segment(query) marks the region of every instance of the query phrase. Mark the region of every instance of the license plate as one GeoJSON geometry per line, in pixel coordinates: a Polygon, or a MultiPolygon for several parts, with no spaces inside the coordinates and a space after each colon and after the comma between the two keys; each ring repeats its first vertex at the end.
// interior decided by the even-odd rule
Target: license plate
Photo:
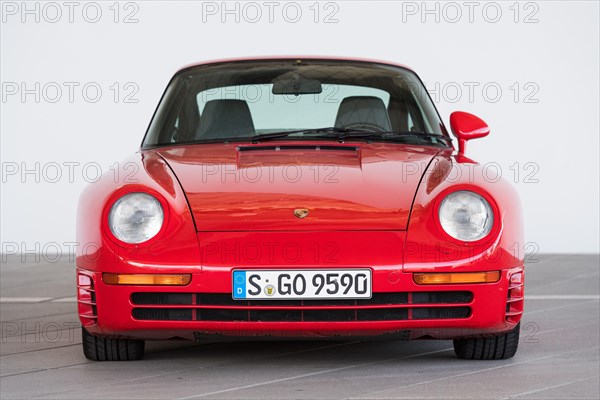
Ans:
{"type": "Polygon", "coordinates": [[[314,270],[234,270],[232,275],[233,287],[233,299],[239,300],[246,299],[360,299],[371,298],[372,286],[371,269],[314,270]]]}

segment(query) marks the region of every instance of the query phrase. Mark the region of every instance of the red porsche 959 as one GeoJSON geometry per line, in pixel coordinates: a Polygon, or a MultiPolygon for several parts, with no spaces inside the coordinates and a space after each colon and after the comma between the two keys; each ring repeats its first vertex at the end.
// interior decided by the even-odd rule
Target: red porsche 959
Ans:
{"type": "Polygon", "coordinates": [[[505,359],[516,354],[523,306],[524,259],[516,249],[523,241],[521,209],[516,191],[503,179],[489,179],[482,166],[465,156],[466,141],[488,135],[488,125],[471,114],[456,112],[450,116],[450,128],[457,140],[457,149],[417,74],[406,67],[378,61],[312,58],[277,58],[210,62],[182,68],[170,81],[137,153],[122,163],[118,180],[112,172],[84,190],[78,206],[77,239],[81,246],[77,256],[78,311],[82,326],[84,355],[91,360],[131,360],[143,357],[145,340],[251,337],[365,338],[380,335],[397,340],[452,339],[457,357],[471,359],[505,359]]]}

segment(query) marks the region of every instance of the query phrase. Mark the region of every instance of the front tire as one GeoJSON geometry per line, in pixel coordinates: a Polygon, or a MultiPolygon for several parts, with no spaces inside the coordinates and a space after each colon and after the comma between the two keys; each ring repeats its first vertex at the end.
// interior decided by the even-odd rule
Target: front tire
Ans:
{"type": "Polygon", "coordinates": [[[490,337],[478,338],[457,339],[453,340],[454,350],[458,358],[473,360],[496,360],[513,358],[517,351],[519,342],[520,322],[517,326],[508,332],[490,337]]]}
{"type": "Polygon", "coordinates": [[[91,334],[82,326],[82,346],[84,355],[87,359],[95,361],[119,361],[138,360],[143,357],[146,343],[142,340],[128,339],[115,339],[98,337],[91,334]]]}

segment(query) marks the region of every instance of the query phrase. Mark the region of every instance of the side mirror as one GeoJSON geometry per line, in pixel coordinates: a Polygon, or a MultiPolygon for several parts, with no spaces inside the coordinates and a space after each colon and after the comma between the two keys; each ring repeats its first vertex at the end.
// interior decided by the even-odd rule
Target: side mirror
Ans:
{"type": "Polygon", "coordinates": [[[466,148],[466,143],[468,140],[475,139],[487,136],[489,134],[490,130],[488,126],[483,120],[476,116],[465,112],[458,111],[452,113],[450,116],[450,124],[452,132],[458,140],[458,151],[460,155],[464,155],[466,148]]]}

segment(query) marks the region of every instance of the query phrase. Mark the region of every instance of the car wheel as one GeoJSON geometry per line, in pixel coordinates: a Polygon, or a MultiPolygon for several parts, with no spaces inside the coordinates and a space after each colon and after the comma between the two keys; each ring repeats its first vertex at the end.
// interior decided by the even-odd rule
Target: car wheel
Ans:
{"type": "Polygon", "coordinates": [[[82,328],[82,345],[84,354],[87,359],[97,361],[115,361],[138,360],[143,357],[145,346],[144,340],[124,339],[115,339],[98,337],[89,333],[86,329],[82,328]]]}
{"type": "Polygon", "coordinates": [[[495,360],[512,358],[516,354],[518,346],[519,340],[520,322],[516,327],[506,333],[489,337],[477,338],[457,339],[453,340],[454,350],[458,358],[474,360],[495,360]]]}

